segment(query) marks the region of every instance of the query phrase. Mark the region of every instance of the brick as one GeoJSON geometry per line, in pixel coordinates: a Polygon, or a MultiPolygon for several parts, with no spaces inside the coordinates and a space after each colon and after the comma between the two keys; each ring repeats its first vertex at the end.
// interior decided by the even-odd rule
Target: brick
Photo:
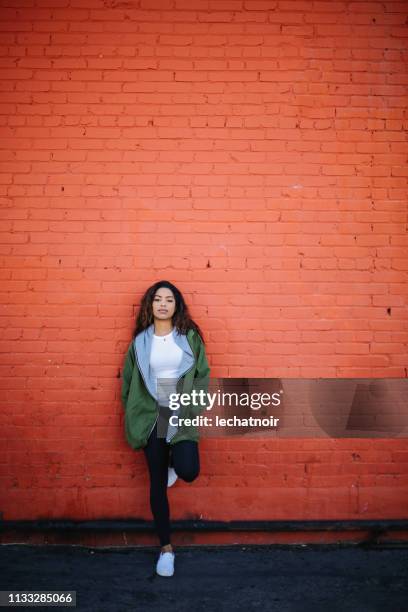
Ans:
{"type": "MultiPolygon", "coordinates": [[[[19,518],[24,503],[32,519],[69,510],[70,519],[98,516],[101,501],[112,499],[106,515],[147,513],[144,502],[132,508],[114,493],[120,486],[143,491],[149,481],[141,456],[125,447],[117,374],[128,342],[137,300],[153,278],[169,277],[185,291],[193,314],[206,334],[213,376],[307,378],[407,378],[406,144],[404,137],[407,80],[404,61],[406,6],[399,2],[307,2],[248,0],[145,0],[138,7],[117,3],[104,8],[100,0],[28,0],[0,8],[2,39],[0,50],[0,199],[3,221],[0,243],[2,266],[2,387],[6,436],[0,458],[2,484],[7,492],[2,510],[6,518],[19,518]],[[71,488],[80,489],[83,503],[72,497],[71,488]],[[35,420],[28,430],[27,416],[35,420]]],[[[401,516],[406,504],[408,438],[274,438],[203,439],[202,484],[211,518],[352,518],[401,516]]],[[[315,419],[305,414],[304,428],[313,431],[315,419]]]]}

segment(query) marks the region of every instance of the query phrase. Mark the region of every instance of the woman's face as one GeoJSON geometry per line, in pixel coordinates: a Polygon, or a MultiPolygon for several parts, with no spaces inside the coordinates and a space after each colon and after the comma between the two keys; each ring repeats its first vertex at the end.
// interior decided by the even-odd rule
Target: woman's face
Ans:
{"type": "Polygon", "coordinates": [[[152,305],[153,315],[155,319],[164,320],[171,319],[175,312],[176,306],[175,300],[173,292],[169,289],[165,287],[162,287],[157,290],[153,299],[152,305]]]}

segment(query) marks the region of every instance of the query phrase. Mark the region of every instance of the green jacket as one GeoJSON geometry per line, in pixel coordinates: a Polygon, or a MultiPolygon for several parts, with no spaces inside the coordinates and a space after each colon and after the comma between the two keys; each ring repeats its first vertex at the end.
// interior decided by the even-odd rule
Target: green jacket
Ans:
{"type": "MultiPolygon", "coordinates": [[[[134,340],[132,340],[127,351],[124,363],[121,393],[121,399],[125,414],[125,433],[128,444],[135,450],[144,448],[158,417],[158,403],[155,397],[149,392],[142,374],[143,370],[138,362],[134,340]]],[[[178,393],[191,393],[192,389],[208,391],[210,372],[204,345],[198,333],[193,329],[189,329],[186,335],[187,340],[194,354],[194,363],[186,373],[178,379],[176,388],[178,393]]],[[[197,426],[181,423],[168,444],[172,445],[182,440],[199,441],[199,434],[197,426]]],[[[180,417],[192,418],[201,414],[207,405],[207,401],[202,402],[198,405],[194,405],[191,400],[187,406],[180,405],[180,417]]]]}

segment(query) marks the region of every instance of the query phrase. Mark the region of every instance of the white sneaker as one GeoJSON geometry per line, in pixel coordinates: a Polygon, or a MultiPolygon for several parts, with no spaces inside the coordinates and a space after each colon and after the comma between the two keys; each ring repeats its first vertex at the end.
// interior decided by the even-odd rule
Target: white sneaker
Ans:
{"type": "Polygon", "coordinates": [[[173,467],[168,467],[168,485],[166,486],[170,487],[175,483],[178,477],[178,476],[173,467]]]}
{"type": "Polygon", "coordinates": [[[175,556],[174,552],[161,552],[159,558],[157,562],[156,569],[157,574],[164,576],[172,576],[174,573],[174,560],[175,556]]]}

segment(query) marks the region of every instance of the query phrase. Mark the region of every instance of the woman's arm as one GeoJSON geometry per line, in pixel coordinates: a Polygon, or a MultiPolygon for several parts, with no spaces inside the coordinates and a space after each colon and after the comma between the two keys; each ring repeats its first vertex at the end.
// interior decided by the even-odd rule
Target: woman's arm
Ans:
{"type": "Polygon", "coordinates": [[[133,349],[133,341],[129,347],[127,353],[124,364],[123,371],[123,378],[121,392],[121,399],[124,410],[126,407],[133,372],[135,364],[135,361],[133,349]]]}

